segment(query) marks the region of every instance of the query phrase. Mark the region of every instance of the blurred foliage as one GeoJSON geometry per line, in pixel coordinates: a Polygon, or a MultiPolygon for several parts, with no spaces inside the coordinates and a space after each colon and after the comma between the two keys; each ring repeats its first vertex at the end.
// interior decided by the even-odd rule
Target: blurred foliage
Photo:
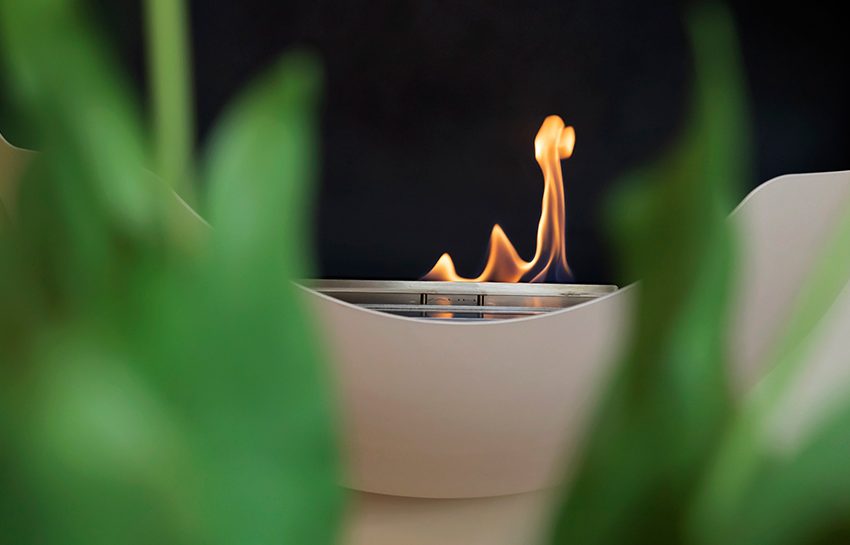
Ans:
{"type": "MultiPolygon", "coordinates": [[[[0,543],[102,544],[161,543],[333,543],[338,531],[342,502],[328,377],[312,338],[311,325],[289,280],[309,273],[304,213],[316,175],[316,115],[322,80],[316,60],[305,53],[288,53],[236,101],[215,130],[200,170],[207,173],[205,207],[214,231],[177,200],[166,183],[147,172],[158,137],[147,137],[136,103],[78,3],[71,0],[1,0],[0,5],[0,44],[16,104],[36,134],[42,150],[26,170],[13,222],[0,235],[0,543]]],[[[169,32],[183,32],[179,22],[169,32]]]]}
{"type": "Polygon", "coordinates": [[[806,341],[850,277],[850,214],[802,292],[800,308],[793,316],[772,361],[775,370],[741,404],[732,400],[725,349],[735,244],[726,215],[749,172],[750,138],[742,72],[731,15],[720,5],[703,5],[690,10],[687,21],[696,69],[691,121],[673,150],[654,165],[630,174],[610,210],[624,270],[638,279],[632,336],[611,386],[591,428],[586,446],[557,515],[551,541],[558,544],[785,544],[850,542],[850,473],[841,467],[850,455],[850,408],[828,420],[804,447],[786,458],[771,450],[765,440],[770,419],[807,347],[806,341]]]}
{"type": "MultiPolygon", "coordinates": [[[[329,380],[313,341],[310,321],[288,279],[310,275],[306,212],[316,176],[316,113],[322,78],[315,59],[304,53],[288,53],[233,104],[213,132],[200,165],[193,158],[184,3],[152,0],[148,4],[154,131],[146,132],[137,104],[79,4],[71,0],[0,0],[0,46],[15,107],[43,150],[27,167],[12,222],[0,207],[0,543],[98,544],[333,543],[338,535],[342,505],[329,380]],[[215,231],[172,194],[172,187],[203,208],[215,231]],[[206,192],[196,195],[194,180],[203,179],[206,192]]],[[[735,246],[726,215],[748,172],[749,132],[742,74],[731,16],[718,5],[692,9],[687,19],[696,65],[691,122],[673,150],[654,165],[631,174],[611,207],[624,272],[640,279],[631,338],[556,517],[552,541],[559,544],[718,544],[782,545],[850,542],[850,404],[833,414],[797,450],[780,456],[766,444],[767,427],[806,355],[808,338],[850,276],[850,214],[846,217],[803,290],[800,304],[773,356],[775,370],[741,403],[731,398],[724,349],[735,246]]]]}
{"type": "Polygon", "coordinates": [[[614,205],[613,217],[624,267],[631,276],[643,279],[638,287],[632,339],[597,422],[582,463],[558,523],[555,542],[576,544],[641,543],[671,544],[684,542],[687,498],[693,494],[713,445],[717,440],[730,411],[722,349],[733,251],[726,215],[732,204],[729,197],[746,174],[748,132],[737,59],[728,14],[712,6],[692,13],[688,20],[694,54],[696,77],[692,120],[676,149],[653,167],[634,173],[614,205]]]}

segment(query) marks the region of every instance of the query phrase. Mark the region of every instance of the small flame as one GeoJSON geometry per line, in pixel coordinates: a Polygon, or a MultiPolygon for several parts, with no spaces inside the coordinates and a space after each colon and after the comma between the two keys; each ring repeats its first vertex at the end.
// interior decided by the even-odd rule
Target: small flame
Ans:
{"type": "Polygon", "coordinates": [[[565,253],[565,204],[561,160],[571,157],[575,143],[575,132],[572,126],[566,126],[560,117],[552,115],[545,119],[535,138],[535,157],[542,170],[544,178],[544,188],[541,214],[538,226],[536,253],[530,262],[521,258],[500,225],[494,225],[490,238],[487,263],[479,277],[465,278],[457,274],[453,261],[448,253],[444,253],[423,279],[430,280],[468,282],[518,282],[524,280],[532,282],[544,282],[548,277],[558,281],[570,280],[571,276],[565,253]]]}

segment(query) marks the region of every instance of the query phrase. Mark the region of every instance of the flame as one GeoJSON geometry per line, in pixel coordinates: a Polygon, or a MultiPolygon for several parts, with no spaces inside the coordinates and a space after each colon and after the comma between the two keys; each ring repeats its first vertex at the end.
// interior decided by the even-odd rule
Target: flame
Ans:
{"type": "Polygon", "coordinates": [[[434,266],[422,279],[429,280],[468,282],[518,282],[524,280],[532,282],[543,282],[549,277],[559,281],[568,280],[571,276],[565,253],[565,204],[561,160],[571,157],[575,143],[575,132],[572,126],[566,126],[560,116],[552,115],[545,119],[534,140],[535,157],[544,175],[544,187],[541,214],[538,226],[536,251],[531,261],[526,261],[521,258],[500,225],[494,225],[490,238],[487,263],[479,276],[472,278],[463,277],[457,274],[453,260],[448,253],[443,253],[434,266]]]}

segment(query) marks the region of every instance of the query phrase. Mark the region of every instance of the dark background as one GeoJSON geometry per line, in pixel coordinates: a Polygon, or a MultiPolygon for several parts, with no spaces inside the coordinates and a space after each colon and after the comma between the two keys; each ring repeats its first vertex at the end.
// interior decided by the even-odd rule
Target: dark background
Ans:
{"type": "MultiPolygon", "coordinates": [[[[239,2],[197,1],[191,4],[199,145],[227,102],[286,47],[303,43],[318,51],[326,65],[326,93],[322,123],[323,145],[322,181],[316,212],[315,244],[320,274],[326,277],[414,279],[425,273],[444,250],[452,253],[460,274],[477,275],[484,261],[490,228],[501,223],[523,257],[532,256],[543,181],[533,157],[533,138],[544,116],[555,112],[577,128],[576,154],[565,165],[568,258],[579,283],[625,282],[612,265],[602,217],[604,201],[621,173],[658,155],[674,139],[683,122],[691,78],[691,63],[682,21],[684,3],[585,0],[532,2],[455,1],[287,2],[244,0],[239,2]]],[[[840,17],[823,9],[803,9],[796,4],[731,2],[742,44],[756,140],[755,173],[740,194],[781,173],[850,169],[847,58],[849,40],[840,17]]],[[[140,2],[98,1],[103,24],[142,94],[145,90],[140,2]]]]}

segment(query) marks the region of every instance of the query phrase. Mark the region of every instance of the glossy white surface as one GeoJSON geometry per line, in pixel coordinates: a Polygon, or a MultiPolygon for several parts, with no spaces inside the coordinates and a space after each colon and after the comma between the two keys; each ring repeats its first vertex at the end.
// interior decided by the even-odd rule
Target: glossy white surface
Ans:
{"type": "Polygon", "coordinates": [[[731,332],[731,349],[735,362],[733,373],[739,392],[747,391],[767,370],[765,359],[770,357],[769,350],[791,311],[802,284],[828,237],[833,231],[842,213],[850,212],[850,171],[782,176],[765,183],[748,195],[731,216],[739,231],[739,281],[734,298],[735,304],[731,332]]]}
{"type": "Polygon", "coordinates": [[[542,316],[488,323],[447,323],[399,317],[362,309],[305,289],[323,324],[338,376],[350,459],[349,486],[362,491],[427,498],[453,498],[490,496],[521,493],[551,485],[564,465],[561,452],[571,453],[597,393],[622,336],[630,290],[621,291],[574,307],[542,316]]]}

